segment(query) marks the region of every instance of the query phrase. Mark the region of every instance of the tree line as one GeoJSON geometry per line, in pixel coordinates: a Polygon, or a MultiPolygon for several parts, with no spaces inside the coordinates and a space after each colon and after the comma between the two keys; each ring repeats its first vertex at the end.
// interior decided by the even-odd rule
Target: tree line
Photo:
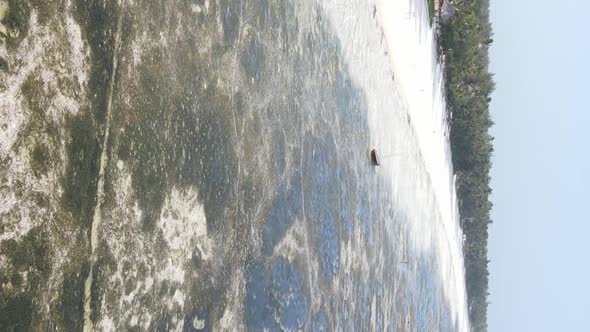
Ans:
{"type": "Polygon", "coordinates": [[[454,168],[457,176],[457,190],[462,229],[465,236],[464,248],[465,268],[469,315],[471,326],[474,331],[487,331],[487,323],[489,260],[487,255],[488,227],[491,222],[490,181],[491,158],[493,151],[493,138],[488,131],[493,124],[490,114],[489,107],[494,86],[493,76],[488,69],[489,63],[488,50],[492,41],[492,30],[489,18],[489,0],[455,0],[455,14],[450,20],[440,26],[440,44],[442,48],[446,71],[447,102],[451,129],[450,138],[454,168]]]}

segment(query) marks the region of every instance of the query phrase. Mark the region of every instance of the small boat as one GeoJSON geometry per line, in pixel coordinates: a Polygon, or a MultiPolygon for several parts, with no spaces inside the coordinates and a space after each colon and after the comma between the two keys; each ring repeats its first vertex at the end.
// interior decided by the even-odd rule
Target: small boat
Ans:
{"type": "Polygon", "coordinates": [[[377,149],[373,148],[370,150],[370,154],[371,164],[374,166],[378,166],[380,165],[376,150],[377,149]]]}

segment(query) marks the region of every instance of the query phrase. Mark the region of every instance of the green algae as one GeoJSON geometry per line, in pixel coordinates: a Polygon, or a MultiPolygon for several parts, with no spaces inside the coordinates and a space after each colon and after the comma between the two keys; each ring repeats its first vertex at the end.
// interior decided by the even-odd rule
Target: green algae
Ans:
{"type": "Polygon", "coordinates": [[[6,38],[7,45],[11,48],[17,47],[24,38],[25,38],[29,28],[29,21],[31,9],[29,4],[27,1],[15,0],[8,0],[8,10],[0,22],[6,30],[6,34],[2,37],[6,38]]]}
{"type": "Polygon", "coordinates": [[[0,331],[22,331],[30,329],[33,317],[38,311],[33,301],[37,297],[41,287],[47,280],[51,271],[48,243],[45,232],[38,227],[32,229],[19,241],[9,239],[0,243],[0,251],[7,259],[6,264],[0,272],[1,283],[0,302],[0,331]],[[23,276],[26,272],[26,282],[23,276]]]}
{"type": "Polygon", "coordinates": [[[49,167],[48,161],[50,157],[46,147],[41,144],[37,144],[31,153],[30,158],[31,167],[35,176],[39,178],[42,176],[47,174],[49,167]]]}
{"type": "Polygon", "coordinates": [[[97,260],[93,272],[93,281],[91,287],[91,319],[94,323],[98,322],[102,306],[103,293],[100,290],[108,287],[108,281],[114,270],[115,272],[117,265],[116,260],[110,251],[106,242],[107,241],[101,241],[98,246],[96,251],[97,255],[97,260]]]}
{"type": "Polygon", "coordinates": [[[216,78],[206,59],[195,56],[184,57],[190,50],[190,46],[184,44],[174,62],[176,66],[170,68],[168,56],[161,50],[155,48],[138,69],[139,84],[131,95],[130,106],[122,105],[116,123],[127,123],[122,134],[117,134],[117,158],[128,161],[132,172],[132,185],[142,211],[142,225],[146,231],[151,231],[159,218],[166,195],[174,186],[183,189],[195,186],[199,188],[200,197],[204,200],[208,226],[223,216],[221,204],[230,197],[233,189],[230,183],[230,174],[234,171],[235,157],[231,139],[232,135],[231,124],[227,111],[231,104],[230,99],[216,85],[216,78]],[[210,83],[204,89],[202,81],[210,83]],[[161,75],[167,71],[171,75],[161,75]]]}
{"type": "MultiPolygon", "coordinates": [[[[43,280],[48,277],[50,267],[49,258],[47,254],[48,246],[46,235],[44,231],[40,228],[34,228],[27,233],[19,242],[14,239],[9,239],[2,242],[0,246],[1,252],[8,257],[11,266],[17,271],[23,271],[27,270],[33,272],[33,276],[28,279],[34,282],[43,280]]],[[[34,283],[33,287],[39,284],[34,283]]]]}
{"type": "Polygon", "coordinates": [[[11,296],[6,296],[3,291],[0,295],[0,330],[5,331],[28,331],[31,326],[33,305],[31,295],[27,293],[18,293],[11,296]]]}
{"type": "Polygon", "coordinates": [[[74,269],[65,273],[63,280],[61,298],[61,320],[63,327],[66,331],[82,331],[84,323],[83,317],[84,315],[84,289],[86,276],[88,275],[90,268],[88,262],[84,262],[79,269],[74,269]]]}
{"type": "Polygon", "coordinates": [[[64,191],[62,199],[62,204],[82,226],[90,228],[92,224],[93,211],[95,207],[101,151],[103,147],[101,143],[103,137],[109,98],[109,88],[113,70],[114,38],[118,13],[116,1],[91,1],[78,1],[75,5],[76,10],[75,17],[80,25],[83,36],[88,42],[91,53],[91,63],[88,84],[90,107],[84,107],[78,114],[67,119],[68,140],[67,149],[68,160],[65,174],[62,180],[64,191]]]}
{"type": "Polygon", "coordinates": [[[80,26],[83,37],[89,44],[91,55],[91,62],[90,75],[88,81],[88,90],[92,105],[91,112],[94,118],[97,123],[104,123],[106,117],[110,90],[109,92],[110,81],[113,74],[113,55],[115,51],[115,35],[117,31],[117,23],[119,16],[119,8],[116,0],[78,0],[75,4],[76,12],[75,18],[80,26]]]}
{"type": "Polygon", "coordinates": [[[58,12],[65,9],[65,3],[57,1],[39,0],[29,0],[30,6],[35,9],[38,15],[38,19],[40,24],[47,24],[51,19],[51,18],[55,17],[58,12]]]}
{"type": "Polygon", "coordinates": [[[8,63],[6,59],[0,56],[0,71],[3,72],[8,72],[10,68],[8,63]]]}
{"type": "Polygon", "coordinates": [[[62,180],[63,189],[62,204],[75,218],[82,226],[90,228],[92,222],[93,210],[96,203],[96,196],[99,167],[100,145],[98,140],[96,127],[91,117],[87,112],[71,117],[68,122],[69,141],[66,148],[68,160],[64,178],[62,180]]]}
{"type": "Polygon", "coordinates": [[[45,95],[43,91],[43,84],[38,78],[31,74],[24,80],[21,86],[21,91],[22,95],[25,99],[30,110],[34,116],[38,116],[40,117],[44,116],[45,111],[44,108],[45,95]]]}
{"type": "Polygon", "coordinates": [[[7,13],[8,13],[9,7],[8,1],[4,0],[0,0],[0,22],[3,22],[4,19],[7,13]]]}

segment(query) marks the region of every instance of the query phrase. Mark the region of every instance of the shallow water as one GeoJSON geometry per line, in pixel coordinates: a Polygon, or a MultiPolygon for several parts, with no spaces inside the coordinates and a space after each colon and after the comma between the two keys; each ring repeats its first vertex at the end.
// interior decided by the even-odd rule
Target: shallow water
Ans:
{"type": "Polygon", "coordinates": [[[136,327],[149,330],[371,330],[468,331],[460,239],[446,126],[441,70],[438,65],[425,5],[421,0],[368,3],[352,0],[341,2],[216,1],[188,0],[162,4],[127,1],[31,7],[27,32],[16,46],[4,46],[0,55],[9,63],[1,78],[1,115],[2,244],[2,263],[7,276],[32,275],[12,287],[7,300],[28,305],[35,314],[23,319],[25,326],[76,329],[88,328],[111,330],[136,327]],[[35,262],[20,262],[15,252],[36,247],[35,262]],[[371,167],[368,152],[373,145],[381,153],[382,167],[371,167]],[[55,17],[44,17],[43,11],[56,11],[55,17]]]}

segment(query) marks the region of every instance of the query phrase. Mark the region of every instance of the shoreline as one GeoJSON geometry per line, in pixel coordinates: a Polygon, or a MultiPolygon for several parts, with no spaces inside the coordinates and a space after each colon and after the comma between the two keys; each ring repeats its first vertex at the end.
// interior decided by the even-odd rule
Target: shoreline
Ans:
{"type": "Polygon", "coordinates": [[[444,22],[439,16],[434,19],[438,45],[446,89],[446,97],[448,104],[450,124],[450,141],[456,177],[456,188],[461,218],[460,222],[463,233],[466,283],[469,305],[469,316],[474,330],[487,331],[488,265],[487,250],[488,226],[491,222],[490,212],[492,205],[490,198],[491,191],[490,182],[491,155],[493,151],[493,139],[488,130],[493,124],[489,111],[489,105],[494,87],[494,81],[488,69],[488,47],[493,42],[491,26],[489,20],[489,0],[477,2],[477,6],[468,6],[462,3],[454,4],[451,10],[454,14],[444,22]]]}

